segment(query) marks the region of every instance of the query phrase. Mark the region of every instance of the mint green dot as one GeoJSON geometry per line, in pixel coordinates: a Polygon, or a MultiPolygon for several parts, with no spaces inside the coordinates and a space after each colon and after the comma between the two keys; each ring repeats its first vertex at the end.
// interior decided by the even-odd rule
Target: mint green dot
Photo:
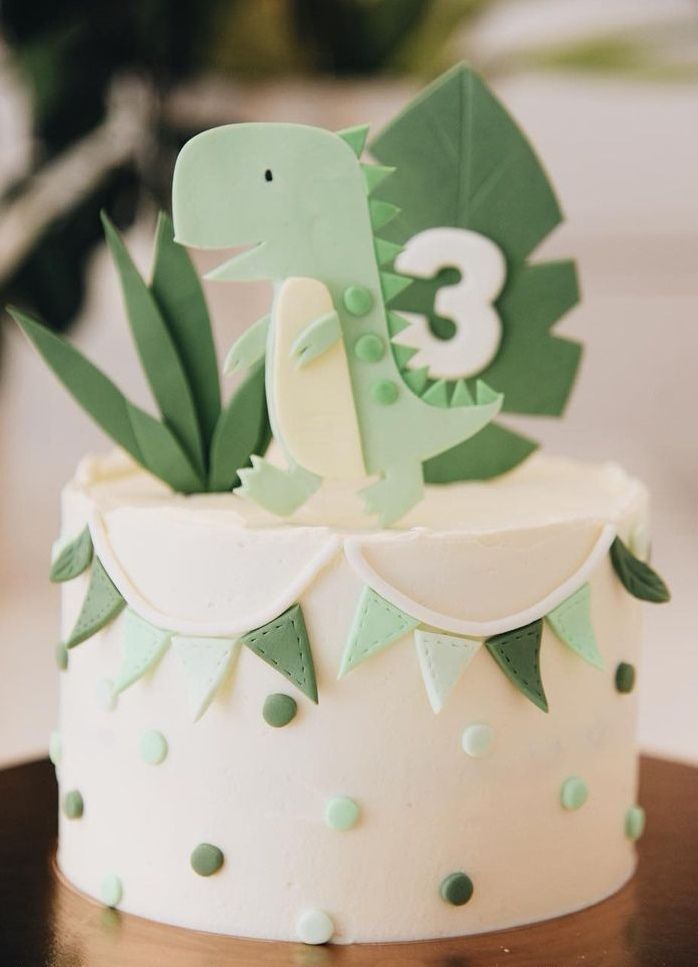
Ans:
{"type": "Polygon", "coordinates": [[[53,765],[57,767],[60,764],[62,756],[62,740],[60,732],[56,731],[53,731],[50,736],[49,745],[49,758],[53,765]]]}
{"type": "Polygon", "coordinates": [[[206,877],[214,874],[222,867],[224,860],[224,854],[219,848],[211,844],[205,843],[200,843],[193,851],[190,857],[190,861],[192,868],[198,875],[206,877]]]}
{"type": "Polygon", "coordinates": [[[385,344],[381,337],[372,333],[366,333],[357,339],[353,347],[353,352],[357,359],[366,362],[376,362],[382,359],[385,353],[385,344]]]}
{"type": "Polygon", "coordinates": [[[63,812],[68,819],[77,819],[81,818],[84,812],[84,802],[81,793],[77,790],[71,790],[64,795],[63,800],[63,812]]]}
{"type": "Polygon", "coordinates": [[[443,900],[448,903],[455,906],[461,906],[467,903],[472,897],[474,890],[473,882],[464,872],[454,872],[443,879],[440,885],[440,894],[443,900]]]}
{"type": "Polygon", "coordinates": [[[640,838],[644,831],[646,818],[645,811],[640,805],[634,805],[627,810],[625,818],[625,834],[628,839],[634,842],[640,838]]]}
{"type": "Polygon", "coordinates": [[[62,671],[67,670],[69,657],[68,650],[64,644],[58,644],[55,650],[55,658],[58,669],[62,671]]]}
{"type": "Polygon", "coordinates": [[[381,380],[373,385],[371,391],[374,401],[382,405],[389,405],[395,402],[398,397],[398,388],[396,384],[389,380],[381,380]]]}
{"type": "Polygon", "coordinates": [[[115,691],[113,682],[109,679],[102,679],[97,683],[96,692],[97,703],[101,709],[108,711],[112,711],[116,708],[118,697],[115,691]]]}
{"type": "Polygon", "coordinates": [[[358,317],[366,315],[372,309],[374,301],[372,294],[368,289],[358,286],[349,286],[344,290],[343,297],[343,302],[346,309],[350,314],[358,317]]]}
{"type": "Polygon", "coordinates": [[[562,806],[567,810],[573,811],[582,807],[588,798],[588,788],[586,782],[582,779],[578,777],[570,777],[563,782],[560,792],[560,801],[562,806]]]}
{"type": "Polygon", "coordinates": [[[615,686],[618,692],[622,694],[626,694],[632,692],[635,684],[635,669],[633,665],[625,662],[620,662],[616,668],[615,681],[615,686]]]}
{"type": "Polygon", "coordinates": [[[360,814],[360,810],[358,804],[351,798],[344,796],[338,796],[329,800],[326,805],[325,814],[326,823],[331,828],[338,831],[345,831],[354,827],[358,821],[360,814]]]}
{"type": "Polygon", "coordinates": [[[275,728],[280,728],[285,726],[291,722],[297,713],[297,703],[292,697],[281,693],[276,693],[268,696],[265,700],[262,711],[263,718],[269,725],[275,728]]]}
{"type": "Polygon", "coordinates": [[[298,938],[305,944],[316,945],[325,944],[332,938],[334,931],[334,923],[327,913],[318,909],[310,909],[303,912],[298,919],[296,925],[298,938]]]}
{"type": "Polygon", "coordinates": [[[162,763],[167,756],[168,752],[168,744],[166,739],[162,733],[156,730],[149,730],[142,733],[139,744],[140,755],[144,762],[154,765],[162,763]]]}
{"type": "Polygon", "coordinates": [[[463,750],[466,754],[472,757],[478,758],[486,756],[491,750],[494,740],[494,731],[491,726],[483,723],[474,723],[466,728],[463,732],[461,741],[463,750]]]}
{"type": "Polygon", "coordinates": [[[102,900],[107,906],[112,908],[118,906],[122,899],[123,895],[123,889],[121,881],[118,876],[112,874],[108,874],[102,879],[100,892],[102,900]]]}

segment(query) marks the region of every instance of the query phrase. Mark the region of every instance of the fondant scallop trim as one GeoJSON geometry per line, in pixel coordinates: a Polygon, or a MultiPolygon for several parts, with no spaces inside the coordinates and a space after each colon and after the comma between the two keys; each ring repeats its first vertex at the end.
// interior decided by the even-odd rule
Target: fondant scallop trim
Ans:
{"type": "Polygon", "coordinates": [[[341,542],[336,536],[330,536],[318,552],[310,558],[281,592],[271,597],[263,609],[243,613],[239,612],[229,618],[210,621],[174,617],[165,613],[151,603],[132,582],[114,554],[102,518],[95,509],[90,515],[89,526],[96,554],[116,587],[130,608],[142,618],[157,627],[164,627],[174,633],[207,637],[232,636],[245,634],[251,629],[260,627],[275,619],[294,604],[313,581],[321,570],[332,562],[336,555],[341,542]]]}
{"type": "Polygon", "coordinates": [[[556,588],[541,599],[522,611],[496,619],[481,621],[468,620],[441,613],[412,599],[387,582],[367,561],[363,553],[365,538],[349,538],[345,540],[344,548],[347,561],[360,580],[389,602],[423,624],[448,632],[478,638],[500,634],[525,625],[542,618],[577,591],[588,579],[602,558],[607,554],[616,534],[615,526],[607,524],[602,527],[599,537],[582,565],[556,588]]]}

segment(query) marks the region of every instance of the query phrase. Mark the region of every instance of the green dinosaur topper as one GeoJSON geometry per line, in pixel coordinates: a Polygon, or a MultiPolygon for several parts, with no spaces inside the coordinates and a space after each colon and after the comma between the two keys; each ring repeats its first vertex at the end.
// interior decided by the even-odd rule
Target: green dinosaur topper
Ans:
{"type": "Polygon", "coordinates": [[[188,245],[213,249],[257,243],[210,274],[220,280],[272,279],[276,285],[272,313],[256,322],[232,347],[226,369],[250,368],[265,357],[267,397],[273,432],[285,452],[287,469],[280,469],[258,455],[250,469],[240,471],[241,491],[276,514],[289,515],[317,489],[323,478],[355,479],[376,474],[381,478],[363,491],[367,510],[378,515],[383,526],[396,521],[422,497],[424,462],[466,441],[489,423],[501,408],[502,396],[478,382],[474,400],[462,380],[451,393],[444,380],[428,386],[423,374],[406,366],[413,352],[391,342],[407,324],[386,307],[410,284],[410,279],[381,269],[382,264],[393,261],[401,248],[374,237],[375,224],[384,224],[395,208],[371,201],[371,193],[393,169],[359,163],[367,129],[358,128],[338,134],[304,125],[251,123],[224,126],[200,134],[186,144],[177,161],[173,189],[173,211],[177,241],[188,245]]]}

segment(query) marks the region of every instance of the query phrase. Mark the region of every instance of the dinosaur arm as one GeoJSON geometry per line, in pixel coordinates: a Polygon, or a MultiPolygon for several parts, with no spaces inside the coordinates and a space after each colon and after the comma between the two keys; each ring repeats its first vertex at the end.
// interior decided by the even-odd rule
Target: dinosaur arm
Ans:
{"type": "Polygon", "coordinates": [[[294,342],[291,348],[291,355],[296,361],[298,366],[303,366],[332,347],[338,342],[342,335],[339,317],[336,311],[332,310],[315,319],[305,327],[294,342]]]}
{"type": "Polygon", "coordinates": [[[231,374],[241,369],[248,369],[265,356],[269,328],[271,316],[268,314],[260,318],[237,339],[229,351],[224,364],[224,370],[225,374],[231,374]]]}

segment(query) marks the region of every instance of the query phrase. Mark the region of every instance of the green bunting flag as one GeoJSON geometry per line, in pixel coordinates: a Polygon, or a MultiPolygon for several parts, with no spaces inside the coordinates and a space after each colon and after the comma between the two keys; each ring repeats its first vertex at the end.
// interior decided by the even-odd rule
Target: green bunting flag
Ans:
{"type": "Polygon", "coordinates": [[[170,632],[154,626],[140,617],[128,608],[124,617],[122,637],[122,663],[113,687],[116,694],[120,693],[138,680],[158,662],[169,645],[171,638],[170,632]]]}
{"type": "Polygon", "coordinates": [[[414,633],[416,650],[428,698],[435,713],[439,712],[444,705],[447,697],[465,670],[479,650],[482,642],[477,640],[418,629],[414,633]]]}
{"type": "Polygon", "coordinates": [[[98,558],[93,560],[88,589],[79,616],[65,644],[69,649],[81,643],[93,635],[112,620],[125,606],[125,601],[112,582],[98,558]]]}
{"type": "Polygon", "coordinates": [[[363,590],[358,603],[343,656],[339,674],[340,678],[367,658],[382,650],[399,638],[416,627],[419,622],[388,602],[367,586],[363,590]]]}
{"type": "Polygon", "coordinates": [[[309,640],[300,604],[295,604],[276,619],[243,636],[240,641],[283,675],[316,704],[318,697],[314,665],[309,640]]]}
{"type": "Polygon", "coordinates": [[[603,668],[603,660],[599,651],[591,621],[590,606],[590,589],[588,584],[585,584],[547,615],[546,619],[559,639],[573,651],[590,664],[599,669],[603,668]]]}
{"type": "Polygon", "coordinates": [[[543,621],[539,619],[524,627],[497,635],[485,640],[486,647],[501,669],[517,689],[543,711],[548,712],[548,703],[546,698],[540,673],[539,658],[543,621]]]}
{"type": "Polygon", "coordinates": [[[239,651],[239,642],[231,638],[217,638],[193,637],[174,635],[172,639],[173,652],[180,663],[184,673],[190,708],[194,721],[198,721],[207,709],[228,673],[239,651]]]}

